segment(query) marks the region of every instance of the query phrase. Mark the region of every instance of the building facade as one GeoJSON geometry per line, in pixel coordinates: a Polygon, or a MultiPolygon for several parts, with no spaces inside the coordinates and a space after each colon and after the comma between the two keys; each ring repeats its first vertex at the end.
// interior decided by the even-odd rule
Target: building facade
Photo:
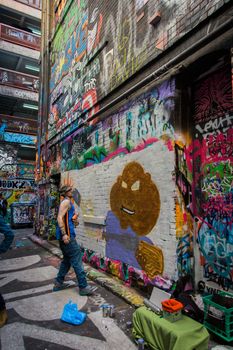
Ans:
{"type": "Polygon", "coordinates": [[[40,187],[41,201],[38,225],[41,235],[45,232],[51,239],[54,235],[58,202],[57,188],[61,184],[69,184],[75,187],[74,199],[79,213],[79,225],[76,238],[83,248],[85,261],[100,269],[113,273],[129,284],[137,283],[144,286],[150,284],[168,288],[179,276],[190,275],[194,277],[195,283],[213,281],[220,288],[233,289],[232,168],[232,23],[233,6],[231,1],[210,0],[206,1],[177,0],[164,1],[144,0],[114,1],[63,0],[44,3],[42,58],[42,87],[40,98],[40,130],[37,167],[37,179],[40,187]]]}
{"type": "MultiPolygon", "coordinates": [[[[35,196],[35,166],[38,108],[40,40],[41,1],[35,0],[24,1],[0,0],[0,191],[8,201],[8,210],[10,215],[10,205],[16,202],[23,203],[32,201],[35,196]]],[[[25,203],[22,207],[18,206],[15,215],[16,224],[24,222],[28,213],[25,203]]]]}

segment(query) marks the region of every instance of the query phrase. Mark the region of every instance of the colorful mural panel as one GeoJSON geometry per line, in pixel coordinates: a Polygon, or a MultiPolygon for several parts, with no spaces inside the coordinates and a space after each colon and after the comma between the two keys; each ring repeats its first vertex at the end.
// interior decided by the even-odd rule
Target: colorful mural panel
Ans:
{"type": "Polygon", "coordinates": [[[131,162],[126,165],[123,171],[122,175],[118,176],[117,181],[112,187],[110,195],[110,201],[111,211],[107,214],[106,223],[106,256],[110,258],[124,262],[131,266],[143,269],[150,277],[155,277],[156,274],[163,272],[163,255],[161,250],[153,246],[151,240],[146,237],[151,231],[157,222],[160,210],[160,198],[158,190],[149,173],[145,173],[143,168],[138,162],[131,162]],[[160,268],[156,267],[158,264],[160,268]]]}
{"type": "MultiPolygon", "coordinates": [[[[60,151],[56,151],[57,155],[54,159],[50,157],[52,164],[49,164],[49,168],[54,167],[58,170],[63,171],[74,169],[81,169],[85,167],[107,161],[121,155],[126,155],[132,152],[136,152],[148,147],[162,138],[169,147],[173,147],[171,142],[175,137],[173,126],[174,120],[175,88],[175,80],[170,80],[163,83],[149,92],[141,95],[136,99],[123,106],[119,111],[102,122],[100,121],[97,125],[93,125],[82,128],[68,137],[62,142],[60,151]]],[[[51,151],[56,148],[60,148],[60,145],[52,147],[51,151]]]]}
{"type": "MultiPolygon", "coordinates": [[[[35,191],[24,189],[17,189],[19,190],[13,189],[2,189],[0,190],[3,195],[3,196],[7,201],[8,205],[7,214],[7,219],[10,224],[11,218],[11,205],[15,203],[33,203],[34,206],[35,202],[35,191]]],[[[27,208],[26,211],[27,213],[27,208]]]]}
{"type": "Polygon", "coordinates": [[[20,133],[27,134],[27,133],[36,135],[37,133],[37,121],[32,119],[21,118],[12,116],[5,115],[1,115],[1,119],[2,123],[0,127],[0,128],[3,132],[3,128],[5,131],[12,132],[16,132],[20,133]]]}
{"type": "MultiPolygon", "coordinates": [[[[7,173],[12,170],[13,170],[14,172],[16,167],[12,164],[15,164],[17,161],[17,149],[13,146],[8,144],[6,145],[0,145],[0,171],[7,173]]],[[[0,128],[0,132],[1,134],[1,129],[2,125],[0,128]]]]}
{"type": "MultiPolygon", "coordinates": [[[[170,71],[172,77],[177,76],[165,81],[150,89],[148,84],[141,94],[137,91],[112,112],[94,115],[111,100],[109,93],[116,97],[123,83],[133,84],[133,75],[149,62],[153,65],[155,57],[172,45],[206,17],[210,8],[214,11],[212,1],[203,9],[185,0],[181,7],[177,1],[157,2],[142,0],[131,2],[105,0],[100,3],[81,0],[64,0],[56,3],[54,36],[52,41],[49,120],[48,135],[49,140],[48,149],[43,149],[43,162],[48,157],[46,176],[62,173],[62,182],[72,184],[76,190],[76,205],[80,215],[80,224],[77,230],[77,239],[83,248],[86,261],[129,282],[136,271],[145,285],[150,281],[163,287],[162,281],[172,281],[181,276],[194,275],[200,267],[202,279],[220,282],[223,288],[232,288],[233,265],[232,198],[232,78],[229,58],[226,52],[214,53],[193,63],[190,56],[186,65],[170,71]],[[149,15],[158,13],[158,23],[153,22],[149,15]],[[194,259],[202,265],[194,266],[194,259]]],[[[49,190],[42,195],[41,223],[45,221],[50,209],[45,205],[49,190]]],[[[52,216],[56,212],[50,202],[52,216]]],[[[145,69],[145,76],[149,71],[149,64],[145,69]]]]}
{"type": "Polygon", "coordinates": [[[92,250],[103,257],[122,262],[129,266],[146,272],[148,278],[153,279],[159,274],[165,277],[175,273],[176,264],[175,259],[176,244],[172,246],[172,241],[176,242],[175,230],[171,230],[170,225],[175,224],[175,219],[172,205],[168,205],[169,201],[167,196],[172,196],[175,189],[175,184],[172,180],[173,154],[162,140],[151,145],[149,160],[147,149],[143,149],[124,156],[115,157],[113,161],[105,162],[92,167],[87,167],[81,171],[77,170],[71,170],[62,174],[62,183],[70,182],[80,193],[81,202],[78,207],[80,224],[77,230],[77,238],[81,245],[88,249],[92,250]],[[164,255],[164,251],[168,251],[170,246],[173,252],[170,256],[164,255]],[[165,171],[164,159],[170,167],[170,171],[165,171]],[[88,234],[92,231],[95,226],[97,234],[88,234]],[[169,217],[169,223],[164,221],[164,217],[169,217]],[[174,266],[173,271],[170,266],[174,266]]]}
{"type": "Polygon", "coordinates": [[[33,224],[34,216],[34,205],[32,205],[20,203],[16,206],[15,204],[11,209],[12,213],[11,222],[12,227],[17,227],[23,225],[31,225],[33,224]]]}
{"type": "MultiPolygon", "coordinates": [[[[159,27],[159,31],[154,39],[154,33],[151,26],[144,26],[142,36],[135,21],[137,9],[133,4],[119,1],[110,6],[107,0],[100,7],[93,3],[89,3],[84,0],[76,0],[72,1],[62,1],[56,8],[55,18],[60,22],[56,29],[54,38],[52,42],[51,49],[50,107],[49,128],[49,139],[66,129],[67,134],[82,123],[85,122],[99,110],[99,100],[126,80],[141,68],[149,59],[148,49],[152,35],[154,42],[161,42],[164,31],[159,27]],[[110,9],[108,15],[102,10],[106,8],[110,9]]],[[[168,16],[166,20],[170,27],[175,19],[168,16]]],[[[156,55],[161,51],[155,45],[152,53],[156,55]]],[[[172,8],[178,11],[178,7],[172,4],[172,8]]],[[[167,15],[170,11],[166,7],[167,15]]]]}
{"type": "Polygon", "coordinates": [[[155,184],[151,181],[151,177],[149,173],[145,173],[144,170],[140,164],[136,162],[132,162],[127,164],[123,171],[122,175],[117,178],[117,182],[113,186],[111,190],[110,197],[111,208],[113,212],[117,217],[119,219],[121,228],[125,229],[130,226],[137,234],[139,236],[147,235],[155,225],[159,215],[160,209],[160,198],[158,190],[155,184]]]}
{"type": "Polygon", "coordinates": [[[1,131],[0,132],[0,140],[2,141],[14,143],[26,144],[35,145],[36,141],[36,136],[29,135],[16,133],[6,132],[3,130],[1,131]]]}
{"type": "Polygon", "coordinates": [[[233,144],[232,140],[233,130],[232,126],[233,108],[230,73],[228,75],[228,68],[223,68],[214,74],[198,83],[195,88],[195,116],[196,140],[194,140],[195,150],[193,154],[194,176],[195,212],[199,219],[198,232],[198,240],[202,258],[202,262],[204,270],[204,276],[217,282],[220,278],[223,287],[229,288],[233,288],[233,228],[232,224],[233,210],[232,173],[233,167],[232,148],[233,144]]]}
{"type": "Polygon", "coordinates": [[[13,179],[9,180],[5,179],[0,179],[0,189],[11,190],[21,190],[31,188],[29,189],[34,189],[35,185],[35,181],[34,180],[24,179],[13,179]]]}

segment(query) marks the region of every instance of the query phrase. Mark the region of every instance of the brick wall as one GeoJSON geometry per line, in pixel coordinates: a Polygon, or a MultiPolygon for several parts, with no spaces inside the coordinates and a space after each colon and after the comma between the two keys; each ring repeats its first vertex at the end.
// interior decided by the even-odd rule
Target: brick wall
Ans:
{"type": "MultiPolygon", "coordinates": [[[[62,183],[70,183],[79,191],[81,200],[78,210],[80,214],[80,224],[77,230],[78,240],[82,246],[93,251],[99,255],[122,261],[136,268],[142,268],[135,258],[140,240],[146,240],[155,250],[154,257],[150,256],[152,263],[156,265],[158,258],[157,254],[160,254],[160,272],[171,279],[176,272],[176,252],[177,248],[175,214],[175,183],[173,176],[175,163],[173,146],[170,139],[174,137],[173,121],[174,117],[175,81],[171,80],[163,83],[147,93],[141,95],[122,106],[118,113],[111,115],[105,120],[90,128],[83,129],[78,133],[64,140],[61,146],[62,183]],[[115,184],[121,175],[128,187],[132,188],[131,176],[135,172],[134,182],[140,181],[139,189],[125,191],[121,182],[117,191],[122,194],[116,205],[115,200],[116,195],[111,193],[115,184]],[[124,205],[130,211],[133,207],[135,212],[140,214],[131,217],[117,212],[115,205],[121,209],[124,205]],[[135,162],[142,168],[137,174],[134,169],[135,162]],[[126,221],[125,228],[121,227],[121,220],[123,216],[126,221]],[[126,167],[130,167],[129,173],[124,174],[126,167]],[[137,231],[137,226],[142,226],[141,230],[137,231]],[[155,185],[159,195],[155,194],[155,185]],[[69,170],[74,168],[83,170],[69,170]]],[[[147,273],[154,277],[149,267],[147,273]]]]}
{"type": "MultiPolygon", "coordinates": [[[[77,238],[79,243],[85,248],[90,249],[103,256],[106,256],[106,242],[103,238],[108,228],[104,223],[99,225],[89,222],[85,222],[85,216],[91,216],[90,221],[95,222],[95,217],[102,217],[106,219],[108,212],[111,211],[110,200],[110,194],[112,187],[118,178],[122,173],[125,166],[133,161],[140,163],[144,170],[150,174],[152,180],[156,185],[159,191],[161,204],[160,207],[158,220],[153,228],[147,236],[152,242],[162,250],[164,257],[164,268],[163,272],[170,277],[174,275],[176,268],[176,243],[175,220],[174,206],[175,186],[171,176],[174,165],[174,154],[165,147],[160,141],[152,145],[149,153],[147,149],[140,152],[136,152],[125,157],[119,157],[106,163],[103,163],[86,168],[81,171],[75,170],[63,173],[62,177],[64,182],[69,178],[75,188],[77,188],[81,196],[81,206],[78,210],[80,214],[80,224],[77,230],[77,238]]],[[[149,197],[139,205],[146,207],[151,198],[149,197]]],[[[107,234],[113,233],[115,226],[107,234]]],[[[130,249],[126,247],[126,251],[130,254],[130,249]]]]}

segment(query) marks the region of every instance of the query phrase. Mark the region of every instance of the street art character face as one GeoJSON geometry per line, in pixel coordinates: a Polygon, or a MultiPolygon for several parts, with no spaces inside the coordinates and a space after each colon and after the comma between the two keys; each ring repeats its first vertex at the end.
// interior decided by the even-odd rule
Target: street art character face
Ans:
{"type": "Polygon", "coordinates": [[[116,215],[120,222],[121,228],[126,229],[129,225],[134,231],[134,232],[140,236],[147,235],[152,229],[156,223],[159,215],[160,207],[160,198],[158,190],[156,186],[153,182],[149,173],[145,173],[143,168],[138,162],[129,162],[124,169],[122,175],[118,177],[117,181],[113,186],[110,195],[110,203],[112,211],[116,215]]]}

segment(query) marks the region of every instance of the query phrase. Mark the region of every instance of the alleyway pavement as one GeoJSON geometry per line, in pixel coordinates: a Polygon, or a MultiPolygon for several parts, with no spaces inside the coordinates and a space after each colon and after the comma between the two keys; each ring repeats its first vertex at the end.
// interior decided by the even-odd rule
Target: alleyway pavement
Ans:
{"type": "MultiPolygon", "coordinates": [[[[78,287],[74,286],[68,289],[52,293],[53,281],[60,263],[61,253],[55,242],[47,242],[32,234],[32,229],[21,229],[15,231],[16,235],[12,249],[0,257],[0,290],[4,297],[8,313],[8,323],[0,331],[1,344],[0,350],[66,350],[70,349],[85,350],[117,350],[121,349],[132,350],[138,348],[131,337],[131,329],[127,327],[127,322],[131,322],[134,309],[143,304],[143,296],[134,289],[124,286],[122,282],[96,270],[85,264],[85,268],[90,284],[98,286],[95,295],[90,297],[81,297],[78,293],[78,287]],[[80,327],[61,322],[60,318],[64,305],[70,300],[77,303],[79,310],[87,313],[87,320],[80,327]],[[103,318],[101,304],[111,304],[115,306],[115,318],[103,318]]],[[[211,339],[209,349],[218,350],[233,349],[232,346],[217,342],[211,339]]],[[[75,281],[75,274],[71,271],[66,279],[75,281]]]]}
{"type": "MultiPolygon", "coordinates": [[[[135,349],[136,347],[126,329],[126,322],[131,320],[134,308],[120,298],[103,287],[99,285],[95,295],[90,297],[80,297],[76,286],[59,292],[52,292],[53,281],[61,260],[26,237],[31,234],[30,230],[17,230],[13,248],[1,257],[0,264],[0,290],[4,297],[8,313],[8,323],[0,329],[1,345],[1,350],[58,350],[77,349],[82,350],[89,349],[104,350],[135,349]],[[79,310],[87,313],[87,320],[81,326],[73,326],[59,320],[64,306],[70,300],[77,303],[79,310]],[[116,318],[103,318],[100,306],[107,303],[115,305],[116,318]]],[[[75,277],[72,272],[67,279],[75,277]]],[[[95,283],[90,280],[91,285],[95,283]]]]}

